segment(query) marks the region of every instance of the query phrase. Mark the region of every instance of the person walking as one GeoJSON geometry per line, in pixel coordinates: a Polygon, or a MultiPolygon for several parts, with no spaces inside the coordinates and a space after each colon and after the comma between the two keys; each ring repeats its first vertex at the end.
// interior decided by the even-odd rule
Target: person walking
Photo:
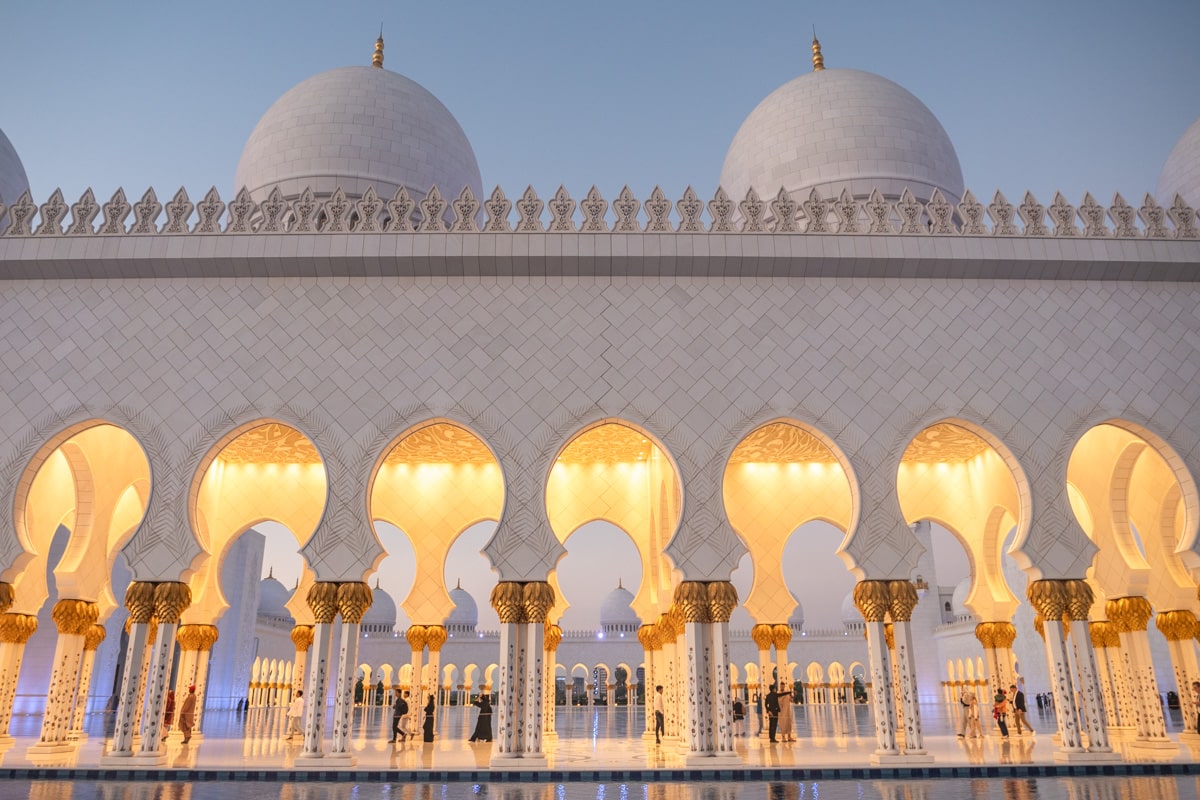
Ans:
{"type": "Polygon", "coordinates": [[[409,734],[404,728],[405,720],[409,712],[409,705],[407,701],[408,692],[399,692],[398,690],[393,708],[392,735],[389,743],[395,743],[398,737],[402,740],[407,740],[409,734]]]}
{"type": "Polygon", "coordinates": [[[169,735],[171,727],[174,721],[176,708],[176,699],[174,690],[168,690],[164,705],[164,718],[163,737],[164,739],[169,735]]]}
{"type": "Polygon", "coordinates": [[[1003,738],[1009,738],[1009,734],[1007,726],[1007,720],[1008,706],[1006,696],[1004,690],[997,685],[994,697],[993,715],[1003,738]]]}
{"type": "Polygon", "coordinates": [[[780,710],[780,706],[779,697],[776,684],[771,684],[769,691],[764,700],[764,706],[768,719],[768,724],[769,742],[773,743],[777,743],[777,734],[780,710]]]}
{"type": "Polygon", "coordinates": [[[189,743],[194,723],[196,703],[196,687],[192,685],[188,687],[188,694],[181,705],[179,715],[179,725],[183,735],[182,743],[186,744],[189,743]]]}
{"type": "Polygon", "coordinates": [[[745,734],[745,707],[741,698],[734,698],[732,706],[733,732],[735,736],[741,736],[745,734]]]}
{"type": "Polygon", "coordinates": [[[968,697],[968,690],[964,687],[960,692],[956,731],[957,738],[965,738],[967,730],[969,717],[970,705],[968,697]]]}
{"type": "Polygon", "coordinates": [[[967,696],[967,702],[968,706],[966,711],[967,727],[967,737],[974,738],[982,738],[982,733],[978,699],[976,693],[972,691],[967,696]]]}
{"type": "Polygon", "coordinates": [[[1014,684],[1009,687],[1012,698],[1012,710],[1015,726],[1015,731],[1017,735],[1021,735],[1024,729],[1032,733],[1032,728],[1026,717],[1027,708],[1025,694],[1014,684]]]}
{"type": "Polygon", "coordinates": [[[423,742],[430,743],[434,741],[434,728],[436,708],[434,696],[432,691],[427,698],[427,702],[424,708],[423,731],[423,742]]]}
{"type": "Polygon", "coordinates": [[[295,734],[302,734],[301,723],[303,716],[305,703],[302,690],[298,690],[290,703],[286,717],[287,721],[286,739],[291,740],[295,734]]]}
{"type": "Polygon", "coordinates": [[[794,729],[794,697],[791,688],[779,691],[778,700],[780,709],[778,717],[778,724],[777,735],[782,742],[795,742],[794,729]]]}
{"type": "Polygon", "coordinates": [[[480,709],[475,728],[469,740],[471,742],[491,742],[493,737],[492,730],[492,708],[489,694],[481,694],[473,704],[480,709]]]}
{"type": "Polygon", "coordinates": [[[655,689],[654,704],[654,712],[655,718],[654,731],[656,744],[661,743],[661,739],[665,734],[665,708],[663,690],[663,685],[656,685],[655,689]]]}

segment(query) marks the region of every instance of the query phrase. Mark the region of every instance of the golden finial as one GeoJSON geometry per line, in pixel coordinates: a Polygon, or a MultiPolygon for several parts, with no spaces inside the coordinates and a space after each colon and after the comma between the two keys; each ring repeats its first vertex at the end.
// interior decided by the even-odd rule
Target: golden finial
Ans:
{"type": "Polygon", "coordinates": [[[380,34],[375,44],[375,48],[372,60],[372,66],[382,69],[384,61],[384,42],[382,34],[382,23],[381,25],[380,34]]]}
{"type": "Polygon", "coordinates": [[[817,39],[814,25],[813,29],[812,52],[812,59],[814,71],[823,71],[825,68],[824,61],[819,40],[817,39]]]}

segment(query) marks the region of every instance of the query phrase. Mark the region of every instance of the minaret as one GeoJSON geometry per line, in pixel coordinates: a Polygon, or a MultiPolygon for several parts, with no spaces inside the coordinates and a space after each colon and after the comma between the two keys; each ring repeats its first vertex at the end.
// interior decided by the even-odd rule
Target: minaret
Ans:
{"type": "MultiPolygon", "coordinates": [[[[823,71],[825,68],[824,61],[819,41],[815,35],[815,25],[813,30],[812,51],[812,61],[814,71],[823,71]]],[[[382,38],[380,44],[376,47],[381,49],[382,38]]]]}
{"type": "Polygon", "coordinates": [[[382,25],[381,27],[380,34],[376,41],[375,46],[374,53],[372,57],[372,65],[373,67],[382,69],[384,61],[384,40],[382,34],[382,25]]]}

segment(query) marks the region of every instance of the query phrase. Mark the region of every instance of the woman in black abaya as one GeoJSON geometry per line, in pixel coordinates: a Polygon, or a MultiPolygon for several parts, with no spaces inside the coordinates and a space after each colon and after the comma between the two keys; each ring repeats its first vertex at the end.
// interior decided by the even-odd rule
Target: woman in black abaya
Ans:
{"type": "Polygon", "coordinates": [[[480,708],[475,729],[468,741],[472,742],[480,741],[485,742],[491,742],[493,737],[491,720],[492,716],[492,709],[489,695],[482,693],[473,704],[480,708]]]}

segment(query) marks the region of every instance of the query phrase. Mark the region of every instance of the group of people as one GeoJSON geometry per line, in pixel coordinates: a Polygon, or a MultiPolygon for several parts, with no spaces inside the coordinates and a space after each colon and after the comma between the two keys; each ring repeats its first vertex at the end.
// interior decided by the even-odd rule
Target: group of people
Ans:
{"type": "MultiPolygon", "coordinates": [[[[409,691],[398,691],[393,706],[393,714],[390,743],[403,742],[416,737],[415,724],[410,713],[409,691]]],[[[469,741],[492,742],[492,710],[489,696],[485,694],[480,696],[473,704],[480,709],[475,729],[469,741]]],[[[297,691],[288,709],[286,739],[290,740],[297,734],[301,734],[301,720],[304,714],[305,706],[303,691],[297,691]]],[[[434,742],[434,725],[436,710],[434,698],[431,693],[423,709],[422,737],[424,742],[429,743],[434,742]]],[[[190,721],[184,735],[190,735],[190,721]]]]}
{"type": "MultiPolygon", "coordinates": [[[[186,744],[190,742],[191,734],[194,726],[196,705],[196,687],[193,685],[188,687],[188,693],[179,708],[178,723],[183,736],[182,742],[186,744]]],[[[164,713],[163,738],[167,737],[175,720],[176,704],[176,696],[174,690],[168,690],[164,705],[164,713]]]]}
{"type": "MultiPolygon", "coordinates": [[[[1017,735],[1033,730],[1026,717],[1027,710],[1025,694],[1015,685],[1010,685],[1007,694],[1001,686],[997,686],[993,698],[992,715],[1002,738],[1009,739],[1008,719],[1011,712],[1017,735]]],[[[957,738],[983,738],[980,718],[979,701],[974,691],[964,688],[960,696],[960,714],[957,729],[957,738]]]]}

